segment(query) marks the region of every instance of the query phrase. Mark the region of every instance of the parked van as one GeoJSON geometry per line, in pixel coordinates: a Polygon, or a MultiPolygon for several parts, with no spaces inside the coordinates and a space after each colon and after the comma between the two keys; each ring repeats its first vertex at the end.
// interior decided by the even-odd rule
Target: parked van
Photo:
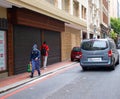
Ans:
{"type": "Polygon", "coordinates": [[[113,70],[115,69],[115,65],[118,64],[119,64],[119,53],[117,49],[116,50],[116,46],[114,40],[113,40],[109,38],[105,39],[95,39],[83,40],[81,44],[80,55],[80,65],[81,65],[83,70],[85,70],[89,68],[96,67],[105,67],[109,68],[113,70]]]}

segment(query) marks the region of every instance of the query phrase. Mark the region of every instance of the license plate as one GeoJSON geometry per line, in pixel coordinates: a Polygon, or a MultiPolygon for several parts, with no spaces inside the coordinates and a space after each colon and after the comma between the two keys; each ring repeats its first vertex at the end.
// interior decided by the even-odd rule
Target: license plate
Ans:
{"type": "Polygon", "coordinates": [[[76,56],[76,58],[80,58],[80,56],[76,56]]]}
{"type": "Polygon", "coordinates": [[[101,62],[103,60],[100,58],[88,58],[88,61],[91,62],[101,62]]]}

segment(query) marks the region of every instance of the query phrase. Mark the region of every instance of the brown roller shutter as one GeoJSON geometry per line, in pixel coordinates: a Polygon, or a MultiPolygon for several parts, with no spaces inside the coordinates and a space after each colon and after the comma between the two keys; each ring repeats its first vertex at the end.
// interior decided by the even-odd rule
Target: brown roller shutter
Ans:
{"type": "Polygon", "coordinates": [[[27,71],[27,64],[29,63],[30,55],[31,50],[34,43],[35,43],[39,46],[37,47],[39,48],[41,44],[41,38],[40,40],[41,36],[41,32],[40,29],[33,28],[29,27],[21,26],[14,26],[14,65],[15,65],[14,69],[14,73],[17,74],[22,73],[27,71]]]}
{"type": "Polygon", "coordinates": [[[52,64],[58,62],[62,61],[61,60],[61,52],[60,47],[61,49],[60,36],[60,32],[50,31],[47,30],[43,32],[45,33],[44,36],[45,40],[49,46],[50,49],[49,54],[48,60],[48,64],[52,64]]]}

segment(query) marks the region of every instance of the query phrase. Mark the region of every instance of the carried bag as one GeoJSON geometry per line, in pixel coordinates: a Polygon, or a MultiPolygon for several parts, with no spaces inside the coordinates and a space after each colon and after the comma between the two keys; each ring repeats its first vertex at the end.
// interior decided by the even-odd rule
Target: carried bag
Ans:
{"type": "Polygon", "coordinates": [[[41,55],[45,56],[46,54],[46,48],[44,46],[41,50],[41,55]]]}
{"type": "Polygon", "coordinates": [[[30,62],[27,67],[27,72],[31,72],[32,70],[32,64],[30,62]]]}

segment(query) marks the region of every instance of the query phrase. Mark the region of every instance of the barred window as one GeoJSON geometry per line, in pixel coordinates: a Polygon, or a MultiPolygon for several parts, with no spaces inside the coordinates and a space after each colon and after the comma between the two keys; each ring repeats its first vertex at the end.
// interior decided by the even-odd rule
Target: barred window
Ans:
{"type": "Polygon", "coordinates": [[[0,18],[0,29],[6,29],[4,30],[8,29],[8,24],[7,19],[3,18],[0,18]]]}

